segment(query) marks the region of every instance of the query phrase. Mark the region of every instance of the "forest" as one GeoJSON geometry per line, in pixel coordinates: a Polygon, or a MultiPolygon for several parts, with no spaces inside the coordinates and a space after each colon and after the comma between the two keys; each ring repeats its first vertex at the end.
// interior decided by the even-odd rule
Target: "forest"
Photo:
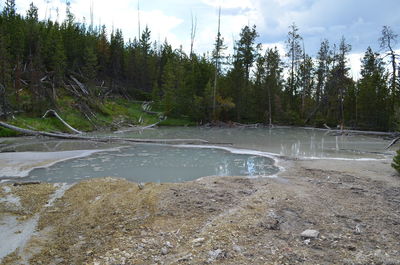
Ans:
{"type": "Polygon", "coordinates": [[[59,109],[64,104],[69,104],[89,119],[97,113],[103,113],[105,102],[122,99],[128,102],[151,101],[154,109],[169,117],[184,118],[200,124],[220,121],[227,122],[254,123],[326,127],[342,127],[367,130],[393,131],[399,129],[400,117],[400,70],[395,47],[398,37],[389,26],[383,26],[380,40],[376,40],[381,48],[379,53],[368,48],[363,56],[360,77],[357,81],[349,75],[348,57],[352,47],[343,36],[336,45],[323,40],[315,58],[306,54],[299,28],[294,23],[288,27],[285,56],[280,55],[277,48],[268,48],[264,50],[257,40],[259,36],[256,26],[245,26],[240,31],[239,39],[235,41],[233,55],[226,54],[227,47],[217,27],[213,51],[207,54],[185,53],[182,47],[171,47],[167,40],[162,43],[151,40],[151,28],[145,27],[139,38],[125,40],[121,30],[77,22],[67,2],[66,19],[61,23],[50,20],[39,20],[37,7],[32,4],[26,14],[18,14],[14,0],[6,0],[0,15],[0,114],[2,119],[8,119],[15,113],[25,113],[38,118],[48,109],[59,109]]]}

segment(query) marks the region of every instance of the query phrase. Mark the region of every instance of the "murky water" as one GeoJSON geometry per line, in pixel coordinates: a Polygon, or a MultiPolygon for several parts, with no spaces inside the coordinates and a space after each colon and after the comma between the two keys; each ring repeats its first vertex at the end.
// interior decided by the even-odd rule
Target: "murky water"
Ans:
{"type": "MultiPolygon", "coordinates": [[[[152,145],[138,144],[116,149],[119,144],[100,144],[91,142],[46,140],[34,138],[20,138],[13,141],[9,139],[0,139],[0,150],[17,152],[13,154],[12,165],[6,161],[7,153],[0,153],[0,180],[9,177],[18,177],[5,174],[1,168],[18,169],[18,152],[28,151],[39,151],[41,155],[48,156],[49,162],[41,163],[33,158],[21,161],[21,167],[25,172],[31,162],[31,168],[40,167],[29,173],[28,179],[53,182],[73,182],[86,178],[110,176],[121,177],[140,182],[177,182],[195,179],[204,176],[223,175],[266,176],[275,174],[279,169],[270,154],[302,158],[370,159],[379,159],[391,157],[394,152],[384,150],[389,141],[381,138],[364,136],[331,136],[325,130],[294,128],[257,128],[253,129],[209,128],[198,128],[172,127],[154,129],[121,134],[117,137],[150,138],[200,138],[210,141],[211,145],[203,146],[189,147],[162,145],[152,145]],[[89,152],[90,156],[76,158],[54,164],[50,158],[56,154],[65,160],[65,155],[58,155],[68,150],[93,150],[115,148],[97,153],[89,152]],[[46,163],[54,165],[46,168],[46,163]]],[[[38,156],[39,153],[32,153],[32,156],[38,156]]]]}
{"type": "Polygon", "coordinates": [[[235,154],[225,150],[202,148],[184,148],[161,145],[136,145],[132,147],[124,148],[118,151],[103,152],[92,155],[88,157],[70,160],[58,163],[48,168],[35,169],[29,175],[29,180],[35,180],[51,182],[75,182],[79,180],[87,178],[112,176],[125,178],[132,181],[141,182],[179,182],[192,180],[205,176],[268,176],[276,173],[280,170],[274,165],[274,160],[267,157],[244,154],[235,154]]]}
{"type": "Polygon", "coordinates": [[[262,151],[285,156],[307,158],[346,158],[350,159],[371,158],[384,158],[394,153],[384,149],[390,141],[375,137],[358,135],[350,136],[335,136],[328,134],[328,131],[319,129],[295,128],[287,127],[271,128],[197,128],[193,127],[185,128],[180,127],[178,128],[170,127],[139,132],[126,133],[118,136],[141,138],[199,138],[207,140],[213,143],[225,145],[231,143],[233,147],[262,151]]]}

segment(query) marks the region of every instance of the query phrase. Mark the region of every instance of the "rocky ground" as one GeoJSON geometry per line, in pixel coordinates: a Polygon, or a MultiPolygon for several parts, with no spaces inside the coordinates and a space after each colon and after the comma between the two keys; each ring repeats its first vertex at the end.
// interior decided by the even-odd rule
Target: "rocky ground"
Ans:
{"type": "Polygon", "coordinates": [[[389,161],[284,160],[280,164],[287,169],[276,178],[210,177],[191,182],[176,184],[148,184],[140,185],[119,179],[109,178],[84,181],[72,186],[56,200],[53,194],[58,187],[48,184],[14,186],[7,184],[0,185],[0,224],[8,216],[16,216],[19,221],[37,217],[37,226],[25,244],[3,258],[2,264],[228,264],[400,264],[400,179],[391,168],[389,161]],[[304,230],[314,230],[308,235],[300,236],[304,230]]]}

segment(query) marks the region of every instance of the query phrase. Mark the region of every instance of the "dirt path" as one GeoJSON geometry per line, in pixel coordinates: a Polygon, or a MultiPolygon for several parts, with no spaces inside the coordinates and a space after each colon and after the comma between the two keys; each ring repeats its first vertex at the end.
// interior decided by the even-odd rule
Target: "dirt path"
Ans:
{"type": "MultiPolygon", "coordinates": [[[[250,179],[238,177],[216,177],[178,184],[147,184],[142,186],[122,180],[110,178],[90,180],[75,185],[65,192],[64,196],[51,206],[41,210],[37,231],[25,247],[24,252],[16,251],[3,259],[3,264],[19,264],[28,251],[31,264],[400,264],[400,179],[390,167],[390,161],[385,161],[285,160],[282,165],[287,169],[274,179],[250,179]],[[318,230],[319,234],[317,238],[306,239],[299,235],[306,229],[318,230]]],[[[2,216],[16,213],[9,207],[0,208],[2,216]]],[[[5,188],[11,194],[17,194],[18,187],[5,188]]],[[[31,185],[31,190],[42,190],[40,185],[31,185]]],[[[10,196],[3,191],[0,196],[10,196]]]]}

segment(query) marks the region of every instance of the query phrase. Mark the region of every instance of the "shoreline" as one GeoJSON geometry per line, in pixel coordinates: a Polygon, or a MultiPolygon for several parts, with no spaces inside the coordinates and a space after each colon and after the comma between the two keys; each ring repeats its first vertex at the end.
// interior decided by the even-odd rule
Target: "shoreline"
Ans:
{"type": "MultiPolygon", "coordinates": [[[[106,178],[83,181],[73,185],[51,206],[46,206],[45,199],[55,192],[52,184],[44,184],[15,187],[9,184],[0,184],[0,196],[21,194],[21,188],[29,199],[30,194],[42,199],[42,205],[37,207],[40,214],[36,231],[22,252],[14,252],[3,259],[3,264],[15,264],[29,257],[31,262],[48,262],[102,264],[150,264],[198,264],[204,262],[211,264],[273,264],[292,263],[367,264],[375,263],[390,264],[400,264],[400,235],[398,231],[400,212],[400,179],[390,166],[390,160],[370,161],[349,161],[284,159],[280,161],[286,170],[278,174],[279,178],[208,177],[189,182],[161,184],[149,183],[140,185],[122,179],[106,178]],[[316,229],[320,234],[317,238],[305,239],[299,235],[306,229],[316,229]],[[5,193],[4,187],[11,189],[11,193],[5,193]]],[[[3,218],[12,212],[13,206],[0,203],[3,218]]],[[[28,200],[21,200],[23,217],[31,206],[28,200]]]]}
{"type": "MultiPolygon", "coordinates": [[[[21,152],[6,152],[0,153],[0,183],[9,182],[27,177],[31,171],[40,168],[48,168],[58,163],[79,158],[87,157],[97,153],[117,151],[130,146],[120,146],[101,149],[85,150],[71,150],[44,152],[46,151],[36,152],[29,151],[21,152]]],[[[346,161],[384,161],[390,159],[387,154],[382,154],[386,158],[356,158],[334,157],[291,157],[274,153],[237,147],[220,145],[207,145],[167,144],[165,145],[177,148],[188,148],[213,149],[222,150],[234,154],[238,154],[251,155],[269,158],[274,161],[275,166],[279,168],[279,172],[272,176],[279,175],[279,173],[285,171],[285,168],[281,166],[281,160],[291,160],[295,159],[304,161],[308,160],[313,161],[323,160],[346,161]]],[[[143,143],[139,143],[136,145],[164,145],[166,144],[143,143]]],[[[247,177],[252,178],[252,176],[247,177]]]]}

